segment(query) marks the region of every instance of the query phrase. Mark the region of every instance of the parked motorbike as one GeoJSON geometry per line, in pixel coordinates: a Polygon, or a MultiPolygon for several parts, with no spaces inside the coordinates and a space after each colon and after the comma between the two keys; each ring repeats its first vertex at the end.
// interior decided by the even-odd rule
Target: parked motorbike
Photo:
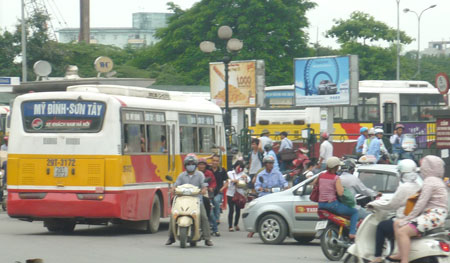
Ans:
{"type": "MultiPolygon", "coordinates": [[[[411,248],[409,256],[410,262],[431,262],[435,263],[448,262],[448,258],[450,255],[450,246],[447,240],[449,232],[444,230],[442,227],[431,231],[419,238],[412,238],[411,243],[411,248]]],[[[380,221],[387,219],[387,216],[381,211],[372,210],[374,213],[366,217],[357,230],[356,238],[356,242],[348,248],[344,261],[346,263],[366,262],[374,259],[375,240],[376,230],[380,221]]],[[[396,249],[391,254],[392,246],[392,241],[386,241],[383,252],[383,256],[397,253],[396,249]]]]}

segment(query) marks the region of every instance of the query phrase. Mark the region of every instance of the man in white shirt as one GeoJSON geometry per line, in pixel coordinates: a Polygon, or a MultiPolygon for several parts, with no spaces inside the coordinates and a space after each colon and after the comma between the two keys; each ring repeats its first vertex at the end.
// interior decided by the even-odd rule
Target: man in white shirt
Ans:
{"type": "Polygon", "coordinates": [[[263,151],[266,144],[270,144],[271,147],[273,143],[273,142],[271,138],[269,136],[270,132],[266,129],[264,129],[261,134],[261,137],[259,139],[259,146],[261,151],[263,151]]]}
{"type": "Polygon", "coordinates": [[[329,158],[333,156],[333,148],[332,144],[328,141],[329,137],[328,133],[327,132],[323,132],[321,135],[321,140],[322,142],[320,146],[320,152],[318,166],[319,169],[324,170],[326,169],[326,163],[329,158]]]}
{"type": "Polygon", "coordinates": [[[281,164],[280,167],[281,171],[285,171],[288,167],[292,160],[283,161],[281,157],[281,154],[284,150],[293,149],[293,145],[292,141],[287,138],[288,133],[285,131],[284,131],[280,133],[281,141],[280,147],[278,152],[280,155],[279,161],[280,160],[281,160],[281,164]]]}

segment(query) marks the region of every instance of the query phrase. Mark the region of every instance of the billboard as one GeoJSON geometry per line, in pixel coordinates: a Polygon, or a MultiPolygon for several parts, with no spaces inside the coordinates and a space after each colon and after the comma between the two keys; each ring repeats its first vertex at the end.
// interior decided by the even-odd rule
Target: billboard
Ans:
{"type": "MultiPolygon", "coordinates": [[[[261,102],[257,101],[257,97],[263,98],[262,94],[264,85],[264,61],[259,61],[254,60],[250,61],[232,61],[228,64],[229,68],[229,80],[228,84],[229,94],[229,108],[238,108],[257,107],[261,102]]],[[[210,63],[210,78],[211,100],[221,107],[225,107],[225,68],[224,63],[220,62],[221,63],[210,63]]]]}
{"type": "Polygon", "coordinates": [[[294,72],[295,94],[295,106],[300,107],[317,106],[352,105],[357,105],[358,89],[358,60],[357,56],[352,55],[348,56],[343,56],[304,58],[294,59],[294,72]]]}

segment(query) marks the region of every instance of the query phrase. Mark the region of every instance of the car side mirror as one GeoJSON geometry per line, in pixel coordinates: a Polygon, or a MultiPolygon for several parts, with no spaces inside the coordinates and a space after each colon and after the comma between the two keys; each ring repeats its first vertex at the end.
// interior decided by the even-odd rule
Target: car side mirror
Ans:
{"type": "Polygon", "coordinates": [[[302,186],[300,187],[294,191],[294,195],[298,195],[299,196],[303,195],[304,190],[304,186],[302,186]]]}

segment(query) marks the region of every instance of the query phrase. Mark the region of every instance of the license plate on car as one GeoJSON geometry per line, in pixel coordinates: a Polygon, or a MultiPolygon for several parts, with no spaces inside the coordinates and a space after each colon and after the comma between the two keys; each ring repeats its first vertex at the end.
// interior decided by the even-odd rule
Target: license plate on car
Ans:
{"type": "Polygon", "coordinates": [[[328,221],[324,220],[326,221],[320,221],[316,223],[315,230],[318,230],[325,229],[327,226],[328,221]]]}
{"type": "Polygon", "coordinates": [[[68,167],[60,167],[56,166],[55,168],[54,166],[54,177],[60,178],[67,177],[68,175],[68,167]]]}

